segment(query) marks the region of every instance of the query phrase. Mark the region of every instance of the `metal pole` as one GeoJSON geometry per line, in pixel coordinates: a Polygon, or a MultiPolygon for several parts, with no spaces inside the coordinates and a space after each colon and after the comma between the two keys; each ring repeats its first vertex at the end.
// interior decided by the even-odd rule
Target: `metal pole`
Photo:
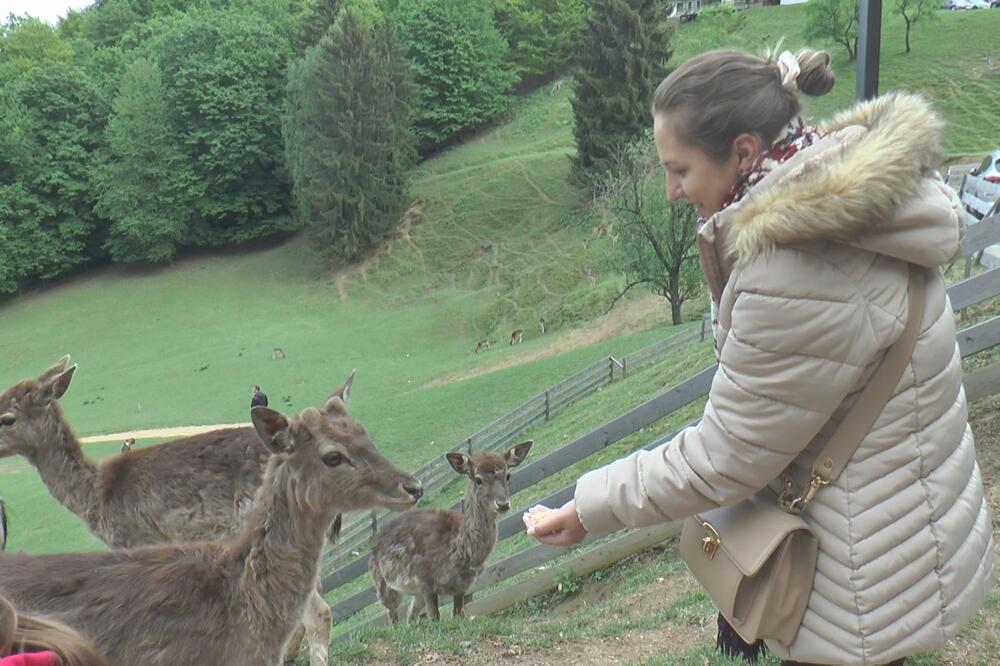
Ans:
{"type": "Polygon", "coordinates": [[[857,55],[856,98],[860,101],[878,96],[880,46],[882,9],[882,0],[859,0],[859,22],[857,55]]]}

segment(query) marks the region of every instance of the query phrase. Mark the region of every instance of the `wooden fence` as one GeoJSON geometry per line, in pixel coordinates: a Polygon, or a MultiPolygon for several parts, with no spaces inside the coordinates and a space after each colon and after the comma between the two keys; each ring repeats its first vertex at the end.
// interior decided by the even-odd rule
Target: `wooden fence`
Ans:
{"type": "MultiPolygon", "coordinates": [[[[692,324],[688,328],[622,357],[607,356],[543,391],[451,447],[447,452],[460,451],[471,452],[494,451],[510,444],[515,437],[550,419],[552,415],[615,380],[657,361],[698,340],[704,340],[707,334],[707,320],[703,318],[700,324],[692,324]]],[[[367,550],[369,540],[377,529],[379,522],[390,515],[386,510],[351,518],[344,524],[337,545],[328,548],[323,555],[320,573],[328,573],[367,550]]],[[[423,484],[425,497],[433,496],[455,477],[443,451],[417,469],[414,474],[423,484]]]]}
{"type": "MultiPolygon", "coordinates": [[[[713,365],[703,369],[692,377],[517,471],[511,479],[510,490],[512,495],[538,483],[650,424],[668,416],[685,406],[707,396],[717,366],[713,365]]],[[[565,555],[565,549],[536,544],[487,567],[474,586],[473,591],[493,586],[521,573],[565,555]]],[[[947,289],[954,310],[971,306],[1000,294],[1000,267],[959,281],[947,289]]],[[[1000,344],[1000,316],[961,330],[958,334],[958,344],[963,358],[1000,344]]],[[[972,256],[988,245],[1000,242],[1000,216],[993,216],[977,223],[964,237],[962,256],[972,256]]],[[[1000,392],[1000,364],[969,373],[964,380],[968,400],[974,400],[1000,392]]],[[[324,577],[322,583],[325,593],[367,574],[368,555],[364,554],[324,577]]],[[[376,602],[374,589],[368,587],[331,605],[334,620],[342,620],[376,602]]],[[[502,541],[522,531],[521,514],[525,506],[498,522],[498,540],[502,541]]],[[[575,482],[532,502],[558,507],[573,497],[575,482]]],[[[498,608],[499,600],[520,600],[522,596],[502,590],[486,598],[495,600],[477,612],[498,608]]],[[[676,431],[647,444],[643,448],[651,450],[673,437],[676,431]]],[[[626,536],[612,541],[619,546],[607,546],[621,556],[626,536]]],[[[550,572],[533,589],[545,589],[545,581],[552,582],[554,573],[550,572]]],[[[380,616],[367,624],[383,622],[380,616]]],[[[458,510],[461,503],[455,503],[451,509],[458,510]]],[[[668,527],[664,534],[672,533],[668,527]]]]}

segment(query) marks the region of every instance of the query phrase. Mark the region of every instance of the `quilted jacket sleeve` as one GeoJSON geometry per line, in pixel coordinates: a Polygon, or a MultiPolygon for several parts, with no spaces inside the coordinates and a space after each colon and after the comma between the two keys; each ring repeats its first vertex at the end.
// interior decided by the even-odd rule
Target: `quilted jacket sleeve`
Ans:
{"type": "MultiPolygon", "coordinates": [[[[586,474],[578,481],[575,494],[578,515],[589,533],[600,535],[625,527],[640,527],[678,519],[748,497],[775,479],[815,436],[863,376],[865,368],[891,340],[877,341],[867,307],[852,279],[818,257],[790,249],[779,249],[766,259],[758,259],[735,271],[722,298],[720,323],[726,336],[720,341],[719,364],[701,422],[652,451],[641,451],[586,474]]],[[[903,275],[898,300],[902,309],[906,283],[903,275]]]]}

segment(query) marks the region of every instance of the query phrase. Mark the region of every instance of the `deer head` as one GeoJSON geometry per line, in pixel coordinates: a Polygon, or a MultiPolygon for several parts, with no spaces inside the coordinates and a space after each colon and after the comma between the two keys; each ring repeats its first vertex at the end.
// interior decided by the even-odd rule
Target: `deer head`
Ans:
{"type": "Polygon", "coordinates": [[[496,513],[505,513],[510,508],[509,493],[510,468],[518,466],[525,459],[533,443],[532,441],[526,441],[511,448],[502,455],[489,452],[475,454],[470,457],[464,454],[455,452],[446,454],[447,460],[457,473],[468,476],[470,480],[470,490],[466,492],[467,500],[471,499],[481,507],[496,513]]]}
{"type": "Polygon", "coordinates": [[[69,386],[77,366],[68,366],[70,356],[66,356],[35,379],[23,380],[0,395],[0,458],[12,455],[22,455],[29,457],[40,447],[52,441],[53,430],[58,428],[59,416],[57,401],[63,396],[69,386]]]}
{"type": "Polygon", "coordinates": [[[422,485],[415,477],[400,470],[378,452],[364,427],[346,412],[354,376],[353,372],[351,377],[328,399],[321,409],[308,408],[290,419],[267,407],[256,407],[251,410],[251,418],[258,435],[273,454],[284,456],[299,503],[304,506],[315,507],[332,503],[341,511],[369,509],[373,506],[382,506],[395,510],[404,510],[414,505],[422,495],[422,485]]]}

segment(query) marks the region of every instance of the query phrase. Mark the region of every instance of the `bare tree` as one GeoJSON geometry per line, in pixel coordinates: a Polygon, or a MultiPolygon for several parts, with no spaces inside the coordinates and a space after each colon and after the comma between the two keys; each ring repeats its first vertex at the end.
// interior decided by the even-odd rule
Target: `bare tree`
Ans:
{"type": "Polygon", "coordinates": [[[613,169],[599,187],[596,202],[601,211],[612,219],[616,239],[615,267],[625,274],[626,284],[609,306],[608,311],[633,287],[645,285],[668,300],[673,324],[682,323],[681,307],[683,303],[699,293],[703,284],[696,246],[697,217],[693,208],[685,202],[667,202],[663,178],[659,175],[652,139],[648,138],[620,147],[613,157],[613,169]]]}
{"type": "Polygon", "coordinates": [[[858,27],[859,23],[857,3],[853,0],[813,0],[806,5],[806,22],[805,35],[806,39],[811,41],[825,39],[829,39],[844,46],[848,53],[850,61],[855,61],[857,53],[858,27]]]}
{"type": "Polygon", "coordinates": [[[906,53],[911,53],[910,38],[911,28],[917,23],[922,20],[932,21],[936,19],[938,6],[936,0],[895,0],[894,12],[902,16],[905,24],[904,40],[906,53]]]}

